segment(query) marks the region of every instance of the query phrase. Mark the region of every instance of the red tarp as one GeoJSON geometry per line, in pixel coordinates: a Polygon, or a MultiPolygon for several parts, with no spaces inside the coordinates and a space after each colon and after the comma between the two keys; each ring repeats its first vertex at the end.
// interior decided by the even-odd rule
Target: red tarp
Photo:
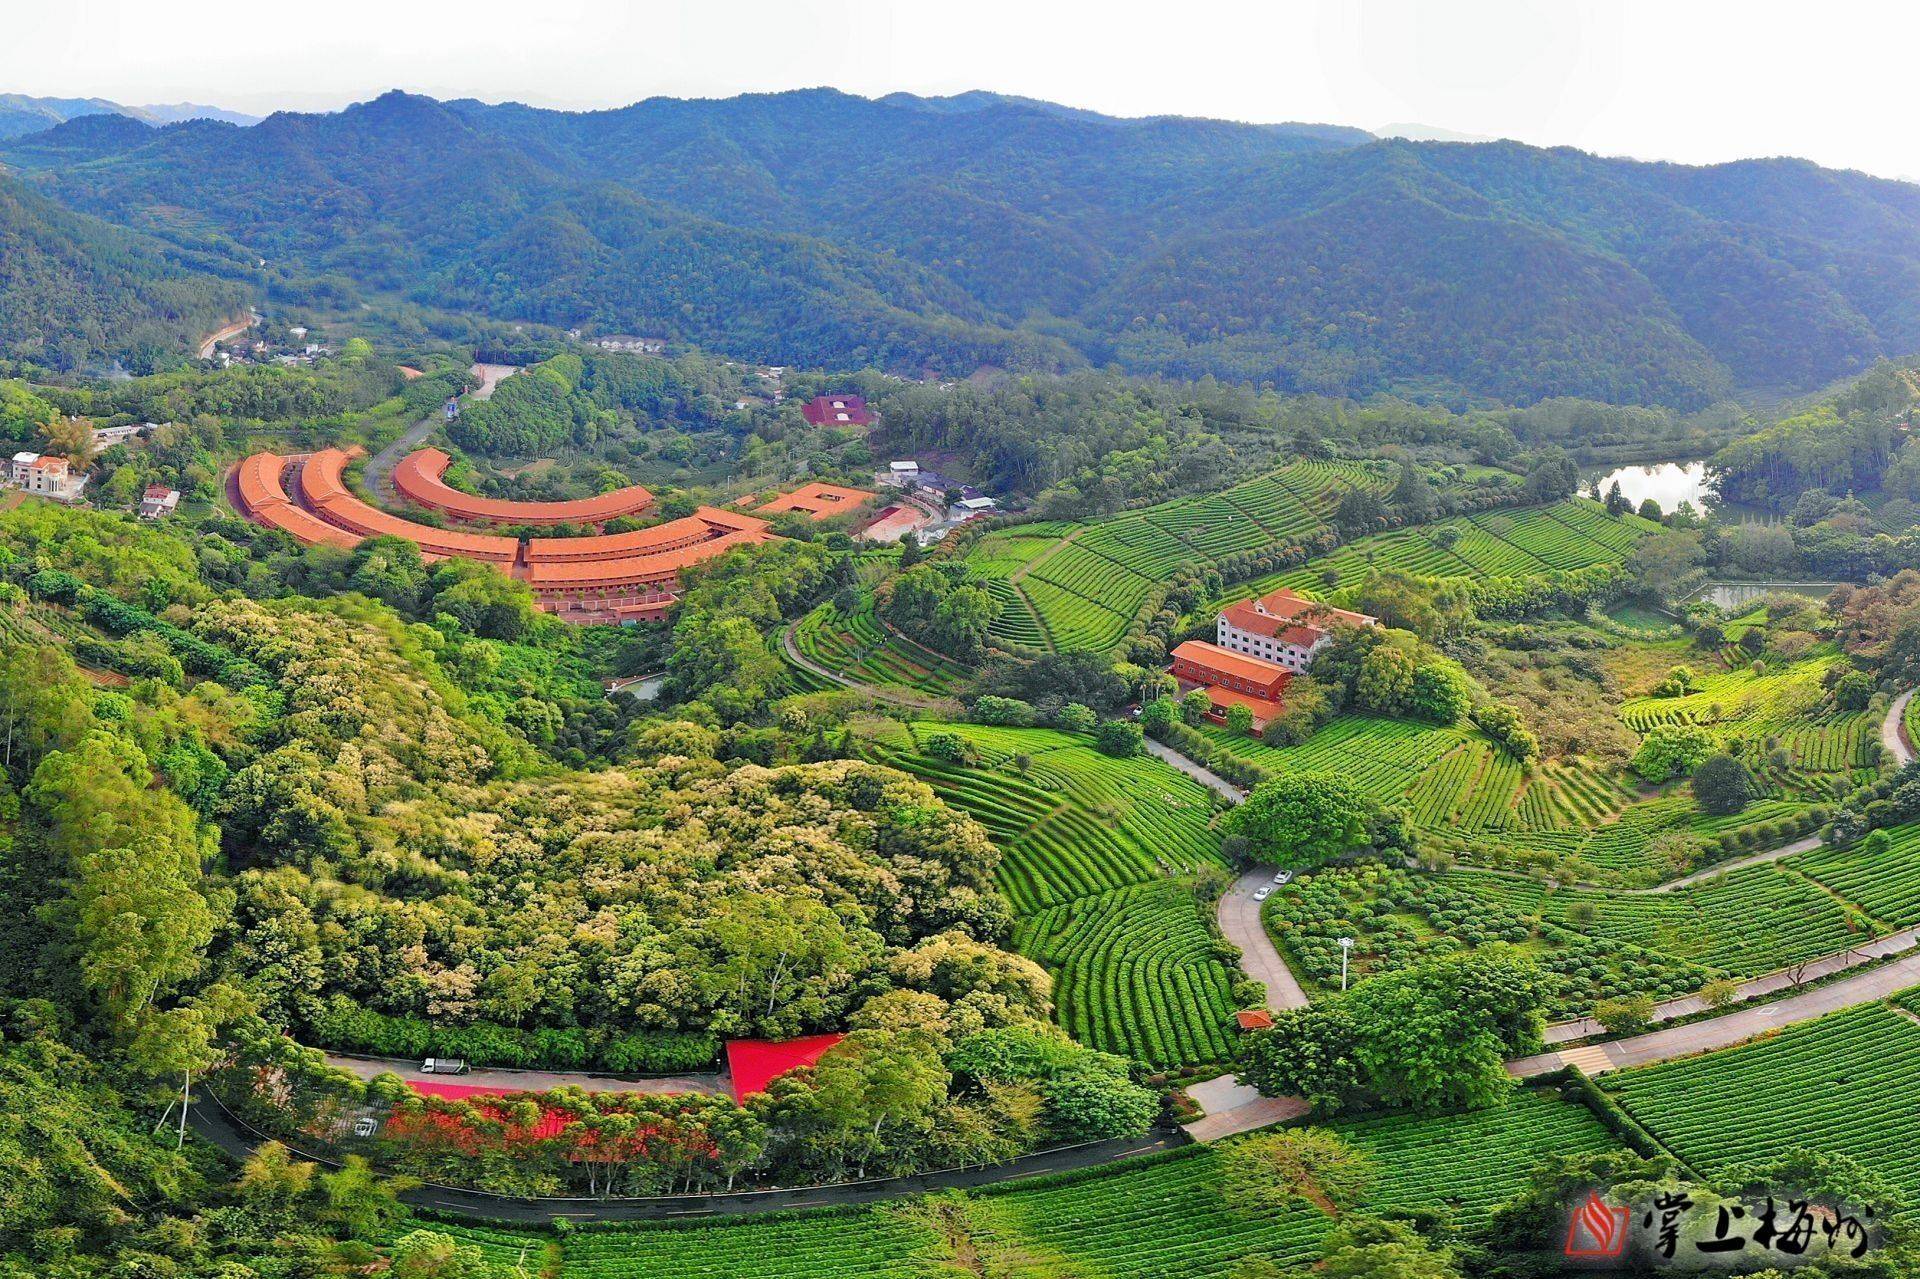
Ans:
{"type": "Polygon", "coordinates": [[[757,1040],[729,1040],[726,1049],[734,1097],[739,1102],[751,1093],[764,1092],[771,1081],[788,1071],[813,1064],[844,1037],[837,1033],[826,1033],[780,1042],[757,1040]]]}

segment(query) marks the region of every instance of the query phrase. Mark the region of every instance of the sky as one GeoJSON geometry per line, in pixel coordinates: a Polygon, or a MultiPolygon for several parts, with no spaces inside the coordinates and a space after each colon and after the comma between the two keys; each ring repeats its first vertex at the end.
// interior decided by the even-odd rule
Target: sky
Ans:
{"type": "Polygon", "coordinates": [[[344,0],[234,7],[164,0],[65,0],[60,5],[0,0],[0,92],[105,97],[132,105],[187,100],[254,112],[334,109],[390,89],[575,109],[617,106],[651,96],[706,97],[821,86],[874,96],[898,90],[934,95],[983,88],[1129,116],[1170,113],[1260,122],[1313,121],[1373,128],[1405,123],[1617,155],[1706,163],[1753,156],[1794,155],[1890,177],[1920,178],[1920,134],[1910,51],[1920,45],[1920,6],[1892,0],[1324,0],[648,0],[458,0],[344,0]]]}

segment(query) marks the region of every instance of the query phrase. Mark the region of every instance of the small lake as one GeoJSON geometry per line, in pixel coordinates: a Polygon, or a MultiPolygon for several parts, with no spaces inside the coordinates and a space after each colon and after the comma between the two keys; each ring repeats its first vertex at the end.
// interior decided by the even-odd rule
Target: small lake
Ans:
{"type": "MultiPolygon", "coordinates": [[[[1599,492],[1604,497],[1614,483],[1618,483],[1625,498],[1636,508],[1649,497],[1658,503],[1664,513],[1670,513],[1683,502],[1690,502],[1704,514],[1707,500],[1716,497],[1714,482],[1708,474],[1704,460],[1618,467],[1597,477],[1599,492]]],[[[1582,491],[1588,491],[1588,477],[1582,480],[1582,491]]]]}

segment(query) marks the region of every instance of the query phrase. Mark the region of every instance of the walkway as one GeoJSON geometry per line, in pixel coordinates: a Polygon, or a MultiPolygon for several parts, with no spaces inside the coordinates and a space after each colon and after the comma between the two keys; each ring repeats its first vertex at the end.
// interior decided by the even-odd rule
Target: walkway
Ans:
{"type": "Polygon", "coordinates": [[[419,1060],[329,1053],[327,1063],[368,1080],[387,1072],[408,1081],[524,1091],[544,1091],[568,1085],[595,1092],[732,1094],[725,1076],[717,1073],[654,1078],[583,1072],[524,1070],[505,1068],[477,1068],[460,1075],[429,1074],[421,1070],[419,1060]]]}
{"type": "Polygon", "coordinates": [[[1882,724],[1881,733],[1882,743],[1901,767],[1914,761],[1915,751],[1904,722],[1905,713],[1908,705],[1917,690],[1910,689],[1900,694],[1891,704],[1882,724]]]}
{"type": "Polygon", "coordinates": [[[1274,867],[1247,870],[1221,897],[1217,909],[1217,917],[1222,935],[1242,951],[1241,966],[1248,977],[1266,984],[1266,1008],[1277,1011],[1306,1007],[1309,1001],[1303,989],[1278,951],[1261,921],[1261,903],[1252,896],[1260,887],[1271,884],[1274,867]]]}
{"type": "Polygon", "coordinates": [[[1173,767],[1212,789],[1234,803],[1240,802],[1245,796],[1243,790],[1218,774],[1154,738],[1146,737],[1142,743],[1148,752],[1173,767]]]}
{"type": "MultiPolygon", "coordinates": [[[[1681,1026],[1671,1027],[1616,1041],[1536,1055],[1508,1062],[1508,1072],[1522,1078],[1545,1074],[1572,1063],[1590,1074],[1648,1064],[1730,1046],[1783,1027],[1811,1020],[1848,1007],[1883,999],[1920,983],[1920,954],[1910,954],[1874,969],[1801,994],[1681,1026]]],[[[1870,951],[1896,939],[1890,938],[1861,949],[1870,951]]],[[[1908,931],[1904,945],[1911,948],[1913,930],[1908,931]]]]}

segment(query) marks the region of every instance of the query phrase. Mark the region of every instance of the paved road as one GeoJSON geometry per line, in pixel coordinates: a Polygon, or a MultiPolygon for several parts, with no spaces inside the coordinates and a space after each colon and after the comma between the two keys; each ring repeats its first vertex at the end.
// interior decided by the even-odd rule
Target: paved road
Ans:
{"type": "MultiPolygon", "coordinates": [[[[402,1199],[410,1205],[461,1216],[522,1224],[539,1224],[562,1218],[574,1220],[636,1220],[757,1214],[771,1211],[877,1202],[943,1189],[972,1187],[1100,1165],[1186,1144],[1178,1134],[1060,1148],[999,1165],[951,1170],[919,1176],[780,1190],[622,1199],[565,1198],[537,1199],[514,1198],[430,1184],[402,1193],[402,1199]]],[[[197,1134],[236,1161],[245,1161],[263,1138],[211,1099],[200,1095],[189,1109],[189,1123],[197,1134]]],[[[296,1152],[315,1162],[337,1166],[332,1161],[303,1152],[296,1152]]]]}
{"type": "Polygon", "coordinates": [[[197,351],[197,358],[204,360],[212,360],[217,343],[244,332],[258,322],[259,316],[250,314],[248,318],[229,323],[206,337],[201,343],[197,351]]]}
{"type": "Polygon", "coordinates": [[[725,1075],[714,1073],[651,1078],[584,1072],[522,1070],[503,1068],[476,1068],[463,1075],[430,1075],[421,1070],[419,1060],[343,1054],[327,1054],[329,1064],[367,1079],[386,1072],[410,1081],[445,1083],[471,1087],[493,1087],[524,1091],[543,1091],[571,1085],[592,1092],[674,1093],[703,1093],[731,1095],[725,1075]]]}
{"type": "Polygon", "coordinates": [[[1882,725],[1881,738],[1883,744],[1901,767],[1913,761],[1916,755],[1904,724],[1905,711],[1916,691],[1910,689],[1896,697],[1890,706],[1882,725]]]}
{"type": "MultiPolygon", "coordinates": [[[[364,484],[368,491],[383,499],[396,500],[397,496],[391,486],[391,474],[400,459],[421,446],[444,421],[441,411],[437,411],[413,424],[400,436],[369,459],[364,469],[364,484]]],[[[521,366],[476,363],[469,369],[470,375],[480,378],[481,385],[467,394],[466,398],[477,400],[489,399],[501,381],[519,371],[521,366]]]]}
{"type": "Polygon", "coordinates": [[[1248,976],[1266,984],[1266,1007],[1274,1011],[1305,1007],[1309,1003],[1306,994],[1267,934],[1260,918],[1261,903],[1254,900],[1253,894],[1258,888],[1271,883],[1274,868],[1249,869],[1219,900],[1217,915],[1222,935],[1242,951],[1241,966],[1248,976]]]}
{"type": "Polygon", "coordinates": [[[1591,1074],[1656,1062],[1730,1046],[1788,1025],[1812,1020],[1843,1008],[1882,999],[1920,983],[1920,954],[1910,954],[1882,966],[1803,993],[1758,1006],[1738,1009],[1714,1018],[1650,1032],[1622,1040],[1522,1058],[1508,1063],[1508,1072],[1523,1078],[1550,1072],[1572,1063],[1591,1074]]]}
{"type": "Polygon", "coordinates": [[[1147,736],[1142,743],[1149,753],[1236,803],[1245,798],[1242,790],[1218,774],[1156,739],[1147,736]]]}

